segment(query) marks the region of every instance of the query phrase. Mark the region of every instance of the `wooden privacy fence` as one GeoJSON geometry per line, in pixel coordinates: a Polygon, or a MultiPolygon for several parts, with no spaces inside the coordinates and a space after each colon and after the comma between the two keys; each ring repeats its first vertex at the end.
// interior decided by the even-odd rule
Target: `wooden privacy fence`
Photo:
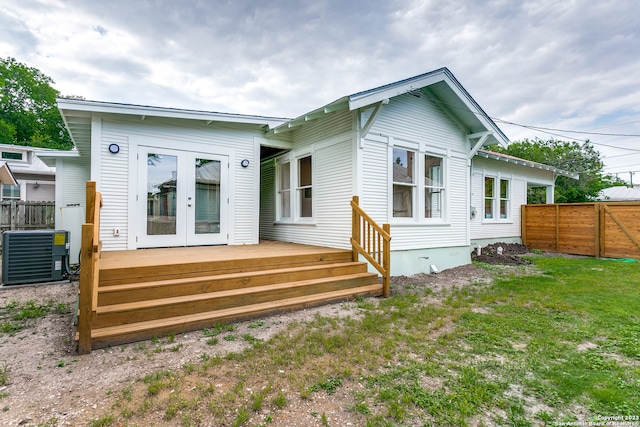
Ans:
{"type": "Polygon", "coordinates": [[[523,244],[529,248],[600,257],[640,259],[640,202],[596,202],[592,203],[529,205],[522,205],[522,228],[521,232],[523,244]]]}
{"type": "Polygon", "coordinates": [[[353,255],[353,261],[358,261],[358,254],[360,254],[375,268],[382,274],[383,296],[387,299],[390,295],[390,243],[391,237],[389,224],[379,225],[372,219],[366,213],[359,205],[359,197],[354,195],[351,202],[352,212],[352,236],[351,240],[353,255]]]}
{"type": "Polygon", "coordinates": [[[1,231],[12,230],[53,229],[55,226],[55,202],[31,202],[12,200],[10,201],[0,201],[0,227],[1,231]]]}

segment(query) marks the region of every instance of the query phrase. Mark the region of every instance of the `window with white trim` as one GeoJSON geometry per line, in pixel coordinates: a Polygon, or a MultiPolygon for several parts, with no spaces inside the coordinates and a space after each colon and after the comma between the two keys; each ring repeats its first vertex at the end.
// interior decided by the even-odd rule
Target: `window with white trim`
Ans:
{"type": "Polygon", "coordinates": [[[485,220],[491,220],[508,219],[510,211],[510,180],[495,177],[485,176],[484,179],[484,216],[485,220]]]}
{"type": "Polygon", "coordinates": [[[280,163],[277,168],[277,179],[278,185],[277,190],[277,194],[278,202],[277,200],[278,213],[277,215],[279,219],[291,219],[291,188],[290,184],[291,180],[290,161],[285,163],[280,163]]]}
{"type": "Polygon", "coordinates": [[[500,191],[499,196],[500,210],[499,208],[500,214],[500,219],[506,219],[509,217],[510,195],[510,181],[506,179],[500,179],[500,191]]]}
{"type": "Polygon", "coordinates": [[[495,191],[495,178],[485,176],[484,181],[484,219],[494,219],[495,191]]]}
{"type": "Polygon", "coordinates": [[[401,218],[414,216],[413,208],[414,204],[414,194],[416,186],[416,164],[415,166],[416,152],[400,148],[393,148],[392,170],[393,178],[393,217],[401,218]]]}
{"type": "Polygon", "coordinates": [[[281,158],[276,165],[276,217],[278,221],[290,222],[297,221],[308,221],[313,218],[313,168],[312,155],[306,155],[302,157],[296,158],[291,155],[281,158]]]}
{"type": "Polygon", "coordinates": [[[298,159],[298,200],[299,204],[298,215],[302,218],[311,218],[313,215],[312,190],[312,158],[311,155],[298,159]]]}
{"type": "Polygon", "coordinates": [[[445,191],[444,183],[443,164],[443,158],[427,154],[424,157],[424,162],[425,180],[424,184],[425,204],[425,218],[443,218],[444,191],[445,191]]]}
{"type": "Polygon", "coordinates": [[[20,192],[21,188],[20,185],[16,185],[2,184],[2,200],[20,200],[20,192]]]}
{"type": "Polygon", "coordinates": [[[1,151],[1,158],[5,160],[17,160],[22,161],[24,160],[22,152],[5,151],[1,151]]]}

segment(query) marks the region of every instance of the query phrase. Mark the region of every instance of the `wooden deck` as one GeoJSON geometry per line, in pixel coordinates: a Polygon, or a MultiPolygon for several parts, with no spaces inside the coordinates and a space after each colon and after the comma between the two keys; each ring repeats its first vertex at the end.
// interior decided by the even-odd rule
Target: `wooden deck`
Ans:
{"type": "Polygon", "coordinates": [[[284,311],[293,310],[364,296],[382,296],[382,284],[378,283],[378,275],[367,272],[366,263],[352,261],[352,251],[280,242],[265,241],[257,245],[194,247],[101,252],[97,296],[97,305],[91,327],[91,347],[95,348],[212,326],[216,323],[251,318],[284,311]]]}

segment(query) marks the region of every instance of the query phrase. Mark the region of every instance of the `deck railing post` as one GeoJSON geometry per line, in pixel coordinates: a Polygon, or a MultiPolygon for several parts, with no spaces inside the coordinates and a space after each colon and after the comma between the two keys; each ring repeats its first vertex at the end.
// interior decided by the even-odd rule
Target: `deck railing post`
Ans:
{"type": "Polygon", "coordinates": [[[102,205],[101,194],[96,191],[96,182],[88,181],[86,185],[86,205],[85,222],[82,226],[82,245],[80,255],[80,262],[82,267],[80,271],[78,333],[78,353],[83,354],[91,353],[91,335],[92,323],[96,316],[99,273],[99,260],[100,244],[99,240],[100,220],[100,209],[102,205]]]}
{"type": "Polygon", "coordinates": [[[80,262],[82,267],[80,271],[79,290],[79,301],[78,332],[79,336],[78,347],[79,354],[86,354],[91,352],[91,331],[93,316],[93,277],[94,273],[93,268],[93,244],[94,224],[82,224],[82,249],[80,253],[80,262]]]}
{"type": "Polygon", "coordinates": [[[353,261],[358,261],[360,254],[382,275],[383,293],[384,297],[390,297],[390,225],[385,223],[382,227],[366,214],[359,205],[359,200],[358,196],[353,196],[351,203],[352,211],[352,235],[351,240],[353,261]]]}
{"type": "MultiPolygon", "coordinates": [[[[360,221],[361,223],[360,217],[356,209],[352,209],[352,240],[359,242],[360,240],[360,221]]],[[[352,245],[352,261],[356,262],[359,258],[358,251],[355,246],[352,245]]],[[[357,207],[359,204],[359,196],[352,196],[352,201],[357,207]]]]}
{"type": "MultiPolygon", "coordinates": [[[[390,295],[390,266],[391,262],[390,255],[390,239],[384,239],[383,250],[383,266],[386,274],[383,274],[383,296],[387,299],[390,295]]],[[[383,224],[383,228],[386,233],[390,236],[390,224],[383,224]]]]}

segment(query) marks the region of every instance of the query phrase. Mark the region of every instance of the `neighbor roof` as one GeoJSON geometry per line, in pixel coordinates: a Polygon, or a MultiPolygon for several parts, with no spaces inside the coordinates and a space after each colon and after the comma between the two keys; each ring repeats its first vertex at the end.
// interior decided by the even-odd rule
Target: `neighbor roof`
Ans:
{"type": "Polygon", "coordinates": [[[8,164],[4,161],[0,161],[0,180],[3,184],[14,185],[18,185],[16,180],[8,164]]]}

